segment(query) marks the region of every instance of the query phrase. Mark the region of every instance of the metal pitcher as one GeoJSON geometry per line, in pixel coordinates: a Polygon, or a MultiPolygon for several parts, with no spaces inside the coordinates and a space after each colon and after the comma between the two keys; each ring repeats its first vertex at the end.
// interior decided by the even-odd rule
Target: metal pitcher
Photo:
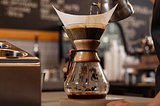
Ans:
{"type": "Polygon", "coordinates": [[[114,22],[124,19],[128,17],[132,14],[134,13],[133,7],[132,6],[129,2],[128,0],[101,0],[101,11],[102,13],[108,11],[112,8],[118,3],[118,5],[110,20],[110,22],[114,22]]]}

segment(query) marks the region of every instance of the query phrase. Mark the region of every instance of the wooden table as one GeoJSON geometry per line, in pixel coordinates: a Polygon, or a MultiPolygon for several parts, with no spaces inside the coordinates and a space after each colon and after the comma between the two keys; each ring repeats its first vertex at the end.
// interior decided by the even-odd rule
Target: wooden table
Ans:
{"type": "MultiPolygon", "coordinates": [[[[42,92],[42,106],[59,106],[59,98],[65,98],[67,97],[65,93],[66,92],[42,92]]],[[[108,97],[112,97],[123,98],[127,101],[139,106],[147,106],[147,105],[152,99],[153,98],[148,98],[138,97],[126,96],[112,95],[107,95],[108,97]]]]}

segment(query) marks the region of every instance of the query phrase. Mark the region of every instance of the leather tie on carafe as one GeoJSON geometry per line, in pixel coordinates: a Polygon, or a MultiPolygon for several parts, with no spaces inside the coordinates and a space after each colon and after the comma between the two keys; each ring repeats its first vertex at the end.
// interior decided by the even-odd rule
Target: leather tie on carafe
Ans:
{"type": "Polygon", "coordinates": [[[64,82],[66,80],[67,76],[72,68],[72,66],[76,52],[82,52],[80,51],[87,52],[98,52],[95,50],[79,50],[71,49],[70,52],[68,65],[67,70],[68,71],[64,73],[64,82]]]}

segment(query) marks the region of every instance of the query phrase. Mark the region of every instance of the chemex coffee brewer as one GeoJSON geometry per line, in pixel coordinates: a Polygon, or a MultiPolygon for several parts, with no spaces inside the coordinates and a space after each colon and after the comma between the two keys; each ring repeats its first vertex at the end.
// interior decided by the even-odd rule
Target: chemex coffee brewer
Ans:
{"type": "Polygon", "coordinates": [[[70,54],[75,54],[73,61],[73,63],[69,65],[68,70],[69,71],[66,79],[64,83],[64,89],[67,94],[68,98],[85,99],[92,99],[105,98],[105,97],[109,90],[109,83],[104,73],[100,64],[100,59],[97,52],[97,49],[100,43],[99,39],[103,33],[110,18],[116,7],[116,5],[113,9],[108,12],[103,14],[93,15],[79,15],[81,16],[76,15],[72,15],[64,13],[61,12],[55,9],[57,13],[62,21],[64,25],[63,29],[64,28],[66,32],[76,49],[74,51],[70,51],[73,52],[70,54]],[[68,21],[67,19],[71,20],[73,21],[68,21]]]}
{"type": "Polygon", "coordinates": [[[100,64],[100,59],[97,52],[97,49],[100,43],[100,38],[107,25],[109,20],[117,6],[116,4],[111,10],[107,12],[102,14],[92,15],[73,15],[64,13],[59,11],[53,6],[53,7],[57,13],[64,25],[63,27],[75,48],[75,50],[71,50],[70,57],[70,59],[66,76],[67,76],[64,83],[64,89],[68,97],[69,98],[60,99],[60,105],[63,106],[68,106],[71,104],[73,105],[71,101],[73,100],[76,101],[80,101],[91,100],[95,99],[99,101],[104,99],[109,90],[109,83],[104,73],[100,64]],[[67,100],[68,102],[69,100],[68,105],[67,104],[67,100]]]}

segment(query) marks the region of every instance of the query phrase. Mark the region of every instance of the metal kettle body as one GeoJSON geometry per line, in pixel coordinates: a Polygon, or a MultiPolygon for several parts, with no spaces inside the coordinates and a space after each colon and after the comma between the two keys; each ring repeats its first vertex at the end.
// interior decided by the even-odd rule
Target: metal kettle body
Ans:
{"type": "Polygon", "coordinates": [[[124,19],[128,17],[134,13],[133,7],[132,6],[128,0],[101,0],[101,12],[103,13],[110,10],[112,8],[117,4],[118,4],[118,5],[110,20],[110,22],[114,22],[124,19]]]}

